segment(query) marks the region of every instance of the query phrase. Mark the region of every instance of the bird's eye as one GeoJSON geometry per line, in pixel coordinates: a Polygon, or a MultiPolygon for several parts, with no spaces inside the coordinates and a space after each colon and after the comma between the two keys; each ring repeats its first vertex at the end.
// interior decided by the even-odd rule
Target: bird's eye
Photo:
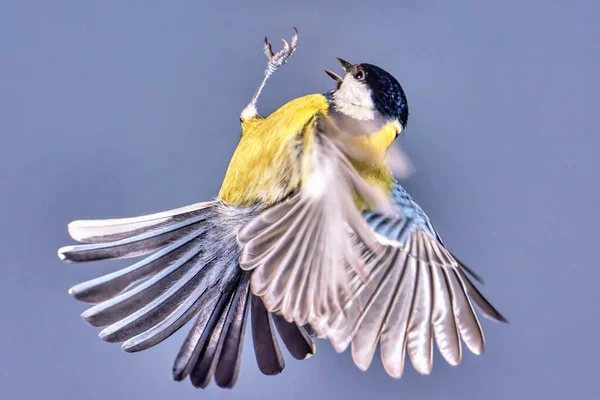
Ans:
{"type": "Polygon", "coordinates": [[[364,72],[361,70],[360,70],[356,72],[354,76],[355,78],[355,79],[359,80],[363,80],[364,76],[364,72]]]}

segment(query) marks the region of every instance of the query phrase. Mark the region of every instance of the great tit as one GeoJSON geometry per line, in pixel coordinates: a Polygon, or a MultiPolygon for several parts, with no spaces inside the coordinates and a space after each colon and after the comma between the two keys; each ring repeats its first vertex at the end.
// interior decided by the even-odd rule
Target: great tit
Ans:
{"type": "Polygon", "coordinates": [[[297,29],[291,43],[275,54],[265,37],[264,50],[269,62],[263,80],[248,106],[240,114],[242,136],[232,157],[217,199],[155,214],[132,218],[74,221],[67,226],[72,239],[85,244],[60,248],[58,254],[63,261],[72,263],[146,256],[131,266],[72,287],[68,292],[77,299],[94,305],[81,315],[92,326],[104,327],[99,336],[107,342],[122,342],[125,352],[143,351],[163,341],[192,319],[196,318],[173,365],[173,379],[182,380],[189,376],[193,386],[205,388],[213,377],[220,387],[234,387],[239,371],[245,326],[250,308],[255,355],[260,370],[269,376],[283,371],[284,362],[274,331],[274,325],[293,358],[305,359],[316,353],[312,336],[327,338],[339,353],[351,345],[354,364],[366,371],[379,342],[385,371],[396,379],[402,375],[406,351],[418,373],[428,374],[432,367],[432,345],[434,336],[443,357],[454,366],[461,360],[461,337],[472,353],[481,354],[485,340],[472,301],[490,320],[506,321],[469,280],[482,280],[448,250],[426,215],[393,176],[410,170],[407,160],[397,152],[390,160],[391,145],[407,124],[409,114],[406,94],[396,79],[381,68],[367,63],[355,64],[339,59],[344,76],[325,70],[336,82],[336,88],[324,94],[313,94],[294,99],[263,119],[255,106],[268,78],[296,52],[297,29]]]}

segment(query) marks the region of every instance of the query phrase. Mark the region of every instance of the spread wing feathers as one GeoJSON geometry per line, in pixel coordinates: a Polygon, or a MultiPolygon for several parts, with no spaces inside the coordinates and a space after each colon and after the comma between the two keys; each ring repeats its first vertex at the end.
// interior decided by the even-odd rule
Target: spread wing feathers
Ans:
{"type": "Polygon", "coordinates": [[[411,176],[415,172],[415,168],[410,159],[404,150],[395,142],[388,149],[386,155],[386,162],[389,168],[393,174],[397,179],[406,179],[411,176]]]}
{"type": "MultiPolygon", "coordinates": [[[[240,250],[235,238],[236,230],[256,214],[255,210],[233,209],[215,201],[143,217],[102,221],[78,221],[70,224],[70,232],[75,239],[89,243],[59,249],[59,255],[67,262],[82,262],[139,256],[144,253],[145,258],[128,267],[74,286],[68,292],[77,299],[93,305],[81,315],[91,325],[105,328],[99,333],[102,339],[109,342],[123,342],[122,348],[128,352],[142,351],[158,344],[174,333],[196,315],[196,320],[175,362],[173,373],[174,379],[179,380],[189,376],[195,386],[204,387],[214,377],[219,386],[232,387],[236,382],[243,343],[243,333],[248,314],[250,276],[239,268],[238,261],[240,250]]],[[[290,351],[297,355],[304,349],[304,358],[314,353],[314,345],[302,328],[294,324],[287,327],[285,339],[290,345],[290,351]]],[[[257,351],[271,352],[268,347],[257,351]]]]}
{"type": "Polygon", "coordinates": [[[86,245],[68,246],[59,249],[58,255],[63,261],[71,263],[108,259],[129,258],[144,255],[164,247],[171,242],[177,239],[197,232],[199,227],[203,227],[208,214],[213,213],[217,201],[202,203],[165,212],[140,217],[104,220],[73,221],[68,227],[71,237],[79,242],[90,243],[86,245]]]}
{"type": "Polygon", "coordinates": [[[75,240],[82,243],[98,243],[113,242],[122,239],[133,237],[152,230],[162,226],[172,225],[177,222],[185,220],[189,223],[193,223],[193,221],[186,218],[196,214],[200,214],[204,211],[210,210],[217,202],[213,201],[211,202],[203,202],[167,211],[131,218],[106,219],[100,220],[80,220],[71,222],[68,226],[68,230],[71,237],[75,240]]]}
{"type": "Polygon", "coordinates": [[[411,234],[402,245],[387,245],[385,257],[367,256],[367,268],[372,271],[366,283],[358,283],[349,310],[337,322],[337,328],[329,336],[336,350],[341,351],[351,342],[353,360],[359,368],[366,370],[371,363],[378,340],[381,344],[381,357],[386,370],[392,377],[401,377],[403,370],[406,350],[415,369],[422,374],[428,374],[432,367],[432,348],[434,336],[443,357],[452,365],[459,364],[461,356],[460,334],[469,349],[478,355],[484,349],[484,336],[467,295],[465,287],[456,271],[457,266],[450,254],[427,233],[418,231],[411,234]]]}
{"type": "MultiPolygon", "coordinates": [[[[250,295],[249,286],[249,276],[244,274],[236,290],[223,297],[223,302],[228,304],[224,310],[211,316],[212,330],[205,330],[209,335],[200,335],[192,330],[189,335],[200,337],[195,343],[187,340],[176,360],[175,364],[190,365],[195,364],[190,372],[190,380],[195,387],[204,388],[209,384],[213,375],[218,386],[225,388],[232,388],[237,380],[240,364],[248,301],[250,295]],[[185,358],[188,354],[197,357],[185,358]],[[187,349],[196,349],[196,354],[192,351],[187,349]]],[[[180,374],[176,377],[181,379],[185,374],[180,374]]],[[[179,371],[174,366],[174,374],[179,371]]]]}
{"type": "Polygon", "coordinates": [[[312,126],[315,132],[306,132],[302,164],[303,182],[300,192],[262,213],[243,227],[238,234],[238,241],[243,248],[239,263],[244,270],[252,271],[251,289],[254,294],[261,297],[268,311],[281,314],[286,321],[293,321],[300,325],[310,324],[319,336],[325,336],[329,321],[341,311],[347,292],[346,262],[359,273],[362,268],[361,258],[351,240],[351,231],[367,246],[376,245],[376,238],[354,203],[353,192],[374,206],[380,206],[384,201],[377,191],[366,184],[353,168],[333,139],[327,136],[322,125],[317,120],[312,126]]]}
{"type": "Polygon", "coordinates": [[[365,246],[361,247],[368,278],[359,277],[349,268],[352,296],[333,325],[328,337],[336,350],[342,353],[351,343],[353,360],[359,368],[366,370],[371,363],[378,341],[384,367],[391,376],[400,377],[403,372],[406,351],[416,371],[427,375],[432,369],[433,342],[434,338],[443,357],[452,365],[457,365],[461,358],[461,338],[469,349],[479,355],[484,349],[484,337],[480,324],[471,304],[471,299],[479,306],[485,316],[494,320],[505,322],[505,318],[487,301],[469,280],[463,271],[463,266],[441,243],[428,220],[415,203],[411,205],[414,209],[402,207],[404,201],[413,201],[408,197],[399,198],[395,196],[394,201],[404,209],[404,218],[394,218],[376,213],[366,213],[366,220],[381,237],[385,249],[373,253],[365,246]]]}
{"type": "Polygon", "coordinates": [[[269,314],[272,316],[281,338],[290,353],[295,359],[302,360],[312,357],[316,352],[316,347],[308,332],[304,329],[299,329],[295,323],[291,323],[285,320],[284,318],[277,314],[269,314]]]}
{"type": "Polygon", "coordinates": [[[266,375],[275,375],[281,373],[285,366],[284,360],[275,336],[271,317],[258,297],[253,297],[252,304],[252,333],[257,363],[261,371],[266,375]]]}

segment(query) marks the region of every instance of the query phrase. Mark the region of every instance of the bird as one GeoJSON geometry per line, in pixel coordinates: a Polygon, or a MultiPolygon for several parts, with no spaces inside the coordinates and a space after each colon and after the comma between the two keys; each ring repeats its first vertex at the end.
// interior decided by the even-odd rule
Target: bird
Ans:
{"type": "Polygon", "coordinates": [[[417,372],[428,375],[432,368],[432,345],[434,338],[444,359],[453,366],[461,362],[462,342],[476,355],[484,351],[484,335],[473,304],[490,320],[508,322],[471,282],[484,280],[449,251],[425,213],[398,182],[413,169],[407,157],[392,145],[406,128],[409,114],[407,96],[397,79],[380,67],[366,63],[353,64],[337,57],[344,74],[325,71],[335,82],[335,88],[321,94],[310,94],[295,98],[265,117],[258,114],[257,102],[270,76],[290,60],[297,48],[298,31],[295,27],[292,40],[276,53],[266,37],[262,46],[268,61],[263,80],[240,116],[241,137],[229,164],[216,199],[141,217],[74,221],[67,225],[71,238],[80,243],[59,248],[58,256],[65,263],[143,257],[128,267],[76,285],[69,289],[69,295],[92,306],[81,314],[86,322],[103,330],[98,334],[103,341],[120,343],[126,352],[142,351],[155,346],[195,319],[173,365],[173,378],[178,381],[188,378],[196,388],[205,388],[213,379],[220,388],[234,388],[238,378],[246,323],[250,318],[254,352],[259,370],[266,375],[280,374],[286,365],[275,333],[276,329],[292,358],[303,360],[315,355],[317,338],[328,340],[339,353],[351,347],[353,363],[364,371],[370,366],[378,343],[384,368],[391,377],[401,378],[407,352],[417,372]]]}

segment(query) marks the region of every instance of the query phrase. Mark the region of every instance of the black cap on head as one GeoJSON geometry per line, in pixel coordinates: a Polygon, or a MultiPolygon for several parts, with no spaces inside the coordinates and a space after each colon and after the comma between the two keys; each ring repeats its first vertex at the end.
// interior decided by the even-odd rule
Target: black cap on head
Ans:
{"type": "Polygon", "coordinates": [[[409,113],[408,108],[407,99],[403,89],[398,81],[390,74],[384,70],[374,65],[363,63],[354,66],[353,74],[360,76],[360,71],[365,75],[361,78],[371,90],[373,102],[376,108],[382,115],[397,119],[405,127],[407,123],[409,113]]]}
{"type": "Polygon", "coordinates": [[[352,64],[336,56],[346,74],[344,78],[329,70],[324,70],[337,84],[337,88],[330,92],[338,108],[347,110],[342,112],[351,117],[364,120],[365,114],[361,109],[365,107],[365,103],[360,100],[360,96],[369,96],[372,103],[369,107],[376,110],[379,115],[389,120],[397,120],[402,126],[406,128],[409,113],[407,99],[403,89],[398,81],[389,73],[377,66],[365,63],[357,64],[352,64]],[[346,85],[346,79],[350,78],[346,85]]]}

